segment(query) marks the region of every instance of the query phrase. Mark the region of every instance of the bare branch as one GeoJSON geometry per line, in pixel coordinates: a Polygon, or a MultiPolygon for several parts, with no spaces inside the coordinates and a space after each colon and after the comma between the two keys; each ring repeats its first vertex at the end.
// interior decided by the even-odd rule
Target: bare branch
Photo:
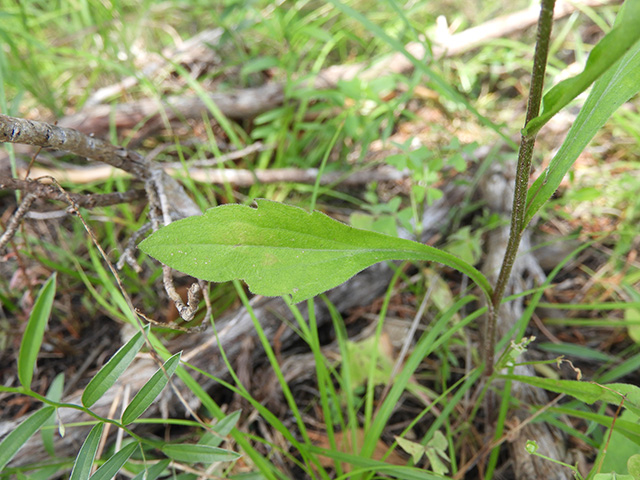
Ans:
{"type": "Polygon", "coordinates": [[[150,171],[149,163],[140,154],[112,144],[97,138],[90,137],[76,130],[56,126],[41,122],[11,117],[0,113],[0,142],[19,143],[65,151],[93,160],[103,162],[128,172],[142,180],[148,178],[150,171]]]}
{"type": "MultiPolygon", "coordinates": [[[[95,161],[99,161],[125,171],[145,182],[145,192],[149,200],[152,223],[155,231],[160,224],[157,212],[161,210],[164,223],[171,223],[172,213],[178,218],[202,213],[198,207],[187,195],[181,185],[158,166],[154,166],[140,154],[84,134],[76,130],[51,125],[46,123],[16,118],[0,114],[0,141],[25,144],[40,147],[66,151],[95,161]]],[[[0,180],[0,188],[36,190],[45,198],[65,199],[69,203],[72,210],[77,214],[78,203],[75,199],[91,202],[87,196],[73,196],[62,190],[56,194],[47,186],[34,181],[7,178],[0,180]]],[[[29,193],[11,221],[1,240],[0,246],[4,246],[13,236],[20,222],[37,196],[35,193],[29,193]]],[[[188,305],[184,305],[180,299],[176,306],[185,319],[192,319],[198,304],[196,297],[200,289],[199,285],[194,284],[188,305]]],[[[169,285],[167,292],[171,298],[175,300],[175,289],[169,272],[165,272],[165,285],[169,285]]],[[[135,198],[139,198],[137,192],[132,194],[110,194],[109,200],[118,200],[131,195],[135,198]]],[[[118,282],[117,272],[112,268],[118,282]]],[[[92,232],[87,230],[94,240],[92,232]]]]}
{"type": "MultiPolygon", "coordinates": [[[[78,194],[70,193],[68,194],[75,204],[81,207],[92,209],[91,208],[114,205],[122,203],[130,203],[144,198],[146,193],[142,190],[131,190],[124,192],[117,192],[106,194],[78,194]]],[[[23,180],[14,178],[0,177],[0,190],[20,190],[32,194],[38,198],[63,201],[66,203],[66,196],[60,192],[58,188],[50,184],[46,184],[34,179],[23,180]]]]}
{"type": "MultiPolygon", "coordinates": [[[[286,182],[314,184],[319,174],[319,170],[315,168],[305,169],[292,168],[251,170],[245,169],[213,169],[188,167],[188,174],[190,179],[199,182],[213,184],[228,184],[240,187],[250,186],[259,183],[265,184],[269,183],[286,182]]],[[[328,172],[323,174],[320,180],[321,185],[335,184],[348,185],[361,185],[376,181],[397,181],[407,178],[408,173],[389,166],[381,166],[374,169],[370,169],[353,172],[328,172]]],[[[34,168],[33,172],[39,176],[49,175],[64,181],[75,183],[93,182],[107,179],[117,174],[117,170],[98,166],[94,169],[85,168],[74,170],[67,170],[34,168]]],[[[176,168],[170,167],[165,170],[168,175],[183,175],[185,171],[183,166],[176,168]]]]}
{"type": "Polygon", "coordinates": [[[33,203],[37,198],[34,194],[28,194],[24,198],[19,207],[9,221],[6,230],[0,239],[0,251],[4,248],[9,241],[13,238],[19,226],[21,221],[30,208],[33,203]]]}

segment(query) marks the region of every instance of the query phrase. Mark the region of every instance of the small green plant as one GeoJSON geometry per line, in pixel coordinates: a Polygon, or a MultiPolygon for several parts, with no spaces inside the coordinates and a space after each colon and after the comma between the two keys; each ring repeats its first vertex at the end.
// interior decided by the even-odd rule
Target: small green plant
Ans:
{"type": "MultiPolygon", "coordinates": [[[[20,387],[0,387],[0,392],[26,395],[42,402],[45,406],[31,415],[13,430],[0,444],[0,472],[8,473],[5,467],[22,446],[38,431],[42,429],[43,441],[53,457],[53,429],[56,425],[62,437],[67,427],[55,419],[56,409],[69,408],[81,411],[94,419],[95,425],[89,433],[72,464],[70,479],[75,480],[100,480],[112,478],[126,465],[132,455],[141,453],[147,461],[152,459],[152,449],[159,449],[171,460],[189,462],[233,462],[242,455],[218,447],[224,437],[230,433],[239,417],[239,412],[228,416],[221,416],[219,422],[210,430],[215,438],[207,440],[205,436],[198,445],[174,444],[136,435],[130,428],[157,398],[180,366],[180,353],[170,356],[141,388],[127,406],[119,420],[107,418],[90,409],[126,371],[151,335],[149,325],[141,330],[122,346],[96,374],[83,391],[80,404],[62,403],[59,399],[64,380],[61,374],[52,384],[48,396],[42,396],[31,389],[31,382],[46,325],[50,315],[56,288],[56,278],[55,273],[43,286],[34,305],[19,354],[18,365],[20,387]],[[122,448],[108,456],[96,471],[92,473],[104,427],[108,424],[114,425],[130,435],[122,448]]],[[[147,462],[143,471],[145,475],[154,479],[168,467],[169,459],[157,462],[147,462]]]]}

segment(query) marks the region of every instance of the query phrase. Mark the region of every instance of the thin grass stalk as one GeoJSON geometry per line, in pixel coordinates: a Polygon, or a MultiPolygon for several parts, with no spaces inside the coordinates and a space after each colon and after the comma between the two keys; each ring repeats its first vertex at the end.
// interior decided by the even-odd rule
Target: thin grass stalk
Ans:
{"type": "MultiPolygon", "coordinates": [[[[523,232],[525,228],[524,219],[526,208],[526,200],[535,141],[535,134],[527,135],[523,134],[519,150],[511,222],[510,234],[504,258],[491,300],[491,304],[485,335],[485,378],[493,374],[496,337],[496,327],[499,310],[517,254],[523,232]]],[[[541,10],[538,25],[536,45],[529,98],[525,125],[539,114],[552,27],[555,0],[542,0],[541,10]]]]}

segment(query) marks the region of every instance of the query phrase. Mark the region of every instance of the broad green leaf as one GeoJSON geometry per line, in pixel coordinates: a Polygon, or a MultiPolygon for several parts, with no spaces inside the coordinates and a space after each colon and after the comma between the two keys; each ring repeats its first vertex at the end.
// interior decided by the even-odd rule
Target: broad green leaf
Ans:
{"type": "Polygon", "coordinates": [[[565,80],[554,86],[543,98],[543,112],[527,124],[524,130],[526,135],[538,132],[543,125],[552,117],[584,91],[599,77],[626,54],[640,38],[640,2],[636,0],[627,0],[624,5],[613,29],[599,41],[590,54],[583,72],[574,77],[565,80]]]}
{"type": "Polygon", "coordinates": [[[425,446],[419,443],[411,441],[399,436],[395,436],[395,439],[399,446],[406,452],[410,454],[414,463],[416,463],[421,459],[425,452],[426,448],[425,446]]]}
{"type": "Polygon", "coordinates": [[[227,435],[228,435],[235,426],[240,418],[241,410],[238,410],[229,415],[226,416],[212,427],[213,432],[206,432],[197,443],[201,445],[207,445],[215,447],[219,446],[227,435]]]}
{"type": "Polygon", "coordinates": [[[111,457],[102,465],[98,469],[90,478],[92,480],[109,480],[116,475],[138,447],[138,443],[132,442],[125,446],[111,457]]]}
{"type": "Polygon", "coordinates": [[[76,458],[69,480],[86,480],[89,478],[91,470],[97,451],[104,425],[103,423],[99,423],[94,426],[85,440],[76,458]]]}
{"type": "MultiPolygon", "coordinates": [[[[84,406],[89,407],[93,405],[116,381],[131,363],[141,348],[144,343],[144,339],[142,332],[138,332],[123,346],[112,357],[91,380],[85,389],[82,395],[82,402],[84,406]]],[[[148,334],[150,326],[148,324],[145,328],[145,335],[148,334]]]]}
{"type": "Polygon", "coordinates": [[[426,245],[373,232],[355,229],[337,221],[317,211],[309,213],[299,208],[261,199],[257,199],[257,208],[234,204],[210,208],[204,215],[180,220],[162,228],[140,243],[139,248],[156,259],[177,270],[207,281],[221,282],[237,279],[244,279],[253,293],[268,296],[283,296],[296,303],[312,297],[341,284],[362,270],[376,263],[387,260],[435,261],[455,268],[469,276],[490,296],[491,287],[486,277],[469,264],[450,254],[426,245]]]}
{"type": "Polygon", "coordinates": [[[161,448],[162,452],[172,459],[177,461],[189,463],[209,463],[234,460],[242,456],[235,452],[219,448],[206,445],[186,444],[167,444],[161,448]]]}
{"type": "Polygon", "coordinates": [[[20,382],[24,387],[29,388],[31,384],[39,350],[40,350],[45,329],[50,316],[56,289],[56,275],[55,271],[42,287],[37,297],[22,339],[18,360],[18,375],[20,382]]]}
{"type": "Polygon", "coordinates": [[[12,432],[8,434],[0,444],[0,472],[18,451],[29,439],[33,435],[45,424],[55,410],[55,407],[44,407],[33,414],[16,427],[12,432]]]}
{"type": "Polygon", "coordinates": [[[147,383],[139,391],[125,410],[122,416],[122,423],[126,425],[131,423],[137,419],[151,404],[158,396],[166,385],[169,379],[175,371],[179,363],[181,353],[177,353],[171,357],[164,363],[163,368],[158,369],[147,383]]]}
{"type": "Polygon", "coordinates": [[[621,429],[628,425],[632,425],[635,429],[635,437],[637,438],[640,433],[639,417],[629,410],[624,410],[615,420],[615,428],[609,430],[604,436],[603,442],[608,445],[605,454],[601,449],[601,455],[603,458],[599,459],[601,467],[600,471],[605,472],[615,472],[623,474],[631,473],[627,468],[627,462],[633,455],[639,451],[639,445],[629,439],[621,429]],[[625,422],[619,426],[618,422],[625,422]]]}
{"type": "MultiPolygon", "coordinates": [[[[596,133],[619,106],[628,100],[640,90],[640,41],[626,53],[622,59],[597,80],[561,147],[552,160],[549,166],[535,181],[528,191],[524,227],[528,224],[537,212],[556,191],[564,177],[580,154],[596,133]]],[[[625,12],[629,11],[637,17],[639,1],[635,0],[631,2],[627,2],[625,12]],[[629,8],[630,3],[634,4],[633,8],[629,8]]],[[[640,29],[636,25],[636,29],[640,34],[640,29]]]]}
{"type": "Polygon", "coordinates": [[[393,371],[394,359],[386,352],[384,347],[377,340],[375,336],[371,336],[357,342],[347,341],[345,354],[349,356],[349,375],[352,381],[353,389],[357,388],[366,382],[369,378],[370,371],[373,367],[373,374],[372,381],[376,384],[382,384],[388,381],[393,371]],[[372,364],[375,358],[375,365],[372,364]]]}
{"type": "MultiPolygon", "coordinates": [[[[59,373],[51,383],[47,392],[46,398],[53,402],[59,402],[62,397],[64,382],[64,373],[59,373]]],[[[46,451],[53,457],[55,457],[54,444],[54,429],[43,429],[41,432],[42,441],[46,451]]],[[[43,426],[55,425],[55,416],[52,412],[52,414],[43,426]]]]}
{"type": "Polygon", "coordinates": [[[614,405],[619,405],[622,401],[624,396],[624,406],[637,415],[640,415],[640,387],[635,385],[619,383],[611,383],[602,385],[592,382],[569,380],[561,380],[537,377],[514,375],[501,375],[502,378],[518,381],[545,389],[549,391],[570,395],[585,403],[591,404],[597,401],[602,401],[614,405]]]}
{"type": "Polygon", "coordinates": [[[170,463],[170,459],[165,459],[152,465],[148,468],[138,473],[132,480],[154,480],[163,473],[170,463]]]}

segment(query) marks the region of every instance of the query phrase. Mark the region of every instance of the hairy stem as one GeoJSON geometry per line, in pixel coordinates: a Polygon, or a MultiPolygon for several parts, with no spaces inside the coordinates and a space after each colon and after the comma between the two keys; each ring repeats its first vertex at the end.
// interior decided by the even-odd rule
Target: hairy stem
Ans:
{"type": "MultiPolygon", "coordinates": [[[[504,258],[492,297],[488,315],[488,320],[485,335],[485,375],[490,376],[493,372],[494,365],[495,335],[499,308],[507,287],[508,282],[517,254],[523,231],[526,227],[524,221],[527,193],[536,134],[528,135],[523,134],[519,150],[511,222],[510,234],[504,258]]],[[[538,25],[536,45],[529,98],[525,126],[532,119],[538,116],[542,99],[542,93],[552,27],[555,0],[542,0],[541,10],[538,25]]]]}

